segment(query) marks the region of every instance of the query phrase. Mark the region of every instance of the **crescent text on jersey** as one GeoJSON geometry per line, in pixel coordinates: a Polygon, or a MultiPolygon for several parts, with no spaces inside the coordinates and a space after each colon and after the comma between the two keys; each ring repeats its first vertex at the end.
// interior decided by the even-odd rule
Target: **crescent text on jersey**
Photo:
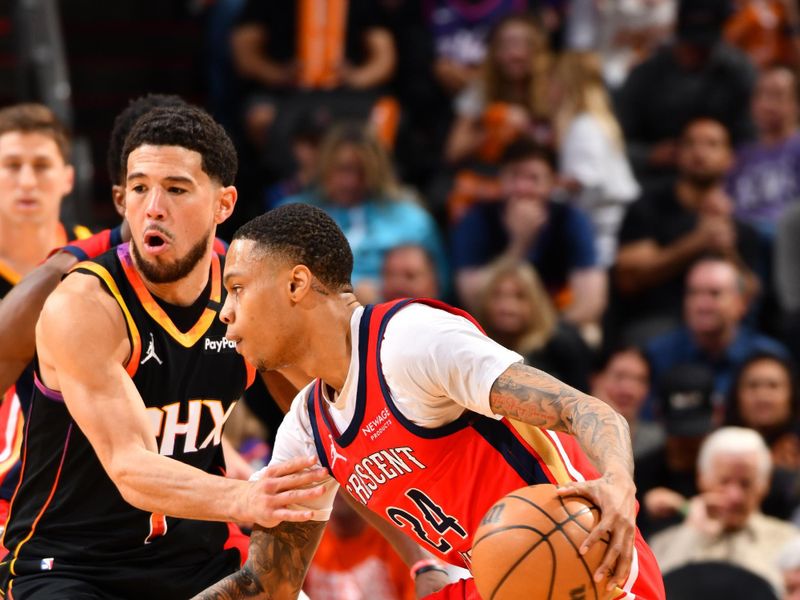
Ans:
{"type": "Polygon", "coordinates": [[[353,466],[352,473],[348,476],[346,490],[365,506],[373,494],[380,486],[397,477],[409,474],[417,470],[423,470],[427,468],[424,464],[414,457],[412,448],[406,446],[377,451],[361,460],[353,466]]]}

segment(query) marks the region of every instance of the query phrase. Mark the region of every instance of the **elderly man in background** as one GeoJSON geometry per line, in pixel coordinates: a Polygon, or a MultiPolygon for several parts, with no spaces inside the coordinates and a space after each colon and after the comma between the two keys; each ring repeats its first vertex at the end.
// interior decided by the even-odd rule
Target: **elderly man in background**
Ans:
{"type": "Polygon", "coordinates": [[[753,430],[725,426],[708,437],[701,448],[698,460],[698,486],[701,493],[689,502],[687,517],[684,522],[653,536],[651,544],[662,571],[666,573],[689,563],[708,561],[725,561],[749,570],[766,579],[781,594],[784,585],[782,574],[777,564],[778,553],[783,545],[800,533],[792,524],[761,514],[759,507],[768,490],[772,465],[770,453],[762,438],[753,430]]]}

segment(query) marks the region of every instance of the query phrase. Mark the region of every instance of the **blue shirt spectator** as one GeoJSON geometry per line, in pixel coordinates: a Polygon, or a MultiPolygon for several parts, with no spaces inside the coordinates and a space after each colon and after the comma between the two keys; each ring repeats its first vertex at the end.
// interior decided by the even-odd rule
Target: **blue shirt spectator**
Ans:
{"type": "Polygon", "coordinates": [[[754,354],[765,352],[788,359],[788,351],[782,344],[743,325],[742,320],[748,308],[743,275],[737,263],[728,258],[709,257],[700,259],[690,270],[687,277],[684,298],[684,324],[671,331],[652,338],[646,345],[646,353],[651,363],[653,383],[658,386],[666,373],[682,365],[697,365],[707,367],[713,375],[714,382],[713,391],[715,404],[719,407],[725,402],[735,373],[744,361],[754,354]]]}
{"type": "MultiPolygon", "coordinates": [[[[525,254],[525,258],[534,265],[545,286],[552,295],[556,295],[567,286],[570,272],[578,269],[593,268],[598,264],[592,227],[587,216],[571,205],[548,201],[546,205],[547,217],[536,238],[525,254]]],[[[474,205],[461,220],[453,232],[452,249],[453,266],[456,270],[466,267],[479,267],[484,266],[502,254],[508,246],[510,238],[503,222],[506,204],[501,202],[487,202],[474,205]]]]}
{"type": "Polygon", "coordinates": [[[744,326],[738,328],[731,343],[719,354],[713,355],[704,350],[696,341],[691,331],[684,325],[677,329],[653,338],[646,347],[647,353],[656,381],[674,365],[690,363],[706,365],[714,371],[714,397],[716,402],[723,402],[729,391],[735,374],[741,364],[751,356],[758,353],[767,353],[788,359],[788,351],[780,342],[744,326]]]}
{"type": "Polygon", "coordinates": [[[555,202],[551,199],[555,182],[555,159],[552,152],[522,137],[508,146],[501,161],[500,180],[504,201],[476,204],[456,223],[452,232],[452,257],[456,275],[456,284],[461,302],[471,309],[475,309],[492,261],[501,257],[512,260],[528,262],[534,266],[565,320],[577,326],[596,325],[605,309],[607,286],[607,272],[599,265],[592,226],[587,216],[574,206],[555,202]]]}

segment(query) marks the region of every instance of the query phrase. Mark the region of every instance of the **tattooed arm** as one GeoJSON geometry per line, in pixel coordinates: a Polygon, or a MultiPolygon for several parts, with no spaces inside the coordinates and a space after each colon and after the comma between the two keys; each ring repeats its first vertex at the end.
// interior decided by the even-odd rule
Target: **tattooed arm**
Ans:
{"type": "Polygon", "coordinates": [[[605,403],[573,388],[540,370],[520,364],[513,364],[497,379],[491,389],[490,404],[493,412],[539,427],[569,433],[577,438],[583,449],[601,473],[622,472],[633,475],[633,462],[629,428],[625,419],[605,403]]]}
{"type": "Polygon", "coordinates": [[[573,482],[559,487],[559,495],[583,495],[599,506],[603,515],[582,546],[582,551],[609,533],[610,541],[605,557],[595,575],[596,582],[608,575],[608,589],[623,585],[630,571],[635,533],[635,486],[633,482],[633,463],[630,434],[627,422],[608,405],[563,383],[542,371],[520,364],[514,364],[499,376],[491,388],[490,404],[494,413],[539,427],[568,433],[574,436],[602,475],[600,479],[584,482],[573,482]]]}
{"type": "Polygon", "coordinates": [[[308,567],[320,541],[326,522],[310,521],[301,523],[285,522],[271,529],[266,529],[256,526],[251,535],[248,560],[241,569],[196,596],[194,600],[228,600],[251,599],[276,600],[295,600],[299,595],[308,567]]]}

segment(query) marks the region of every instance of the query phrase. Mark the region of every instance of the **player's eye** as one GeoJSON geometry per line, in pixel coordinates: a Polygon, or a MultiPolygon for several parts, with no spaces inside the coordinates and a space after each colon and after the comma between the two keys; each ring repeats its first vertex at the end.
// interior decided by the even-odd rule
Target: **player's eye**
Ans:
{"type": "Polygon", "coordinates": [[[184,194],[188,191],[184,189],[179,187],[178,187],[173,186],[168,188],[168,192],[171,194],[176,195],[180,195],[184,194]]]}
{"type": "Polygon", "coordinates": [[[137,184],[131,187],[131,189],[134,193],[141,194],[146,192],[146,187],[141,184],[137,184]]]}

